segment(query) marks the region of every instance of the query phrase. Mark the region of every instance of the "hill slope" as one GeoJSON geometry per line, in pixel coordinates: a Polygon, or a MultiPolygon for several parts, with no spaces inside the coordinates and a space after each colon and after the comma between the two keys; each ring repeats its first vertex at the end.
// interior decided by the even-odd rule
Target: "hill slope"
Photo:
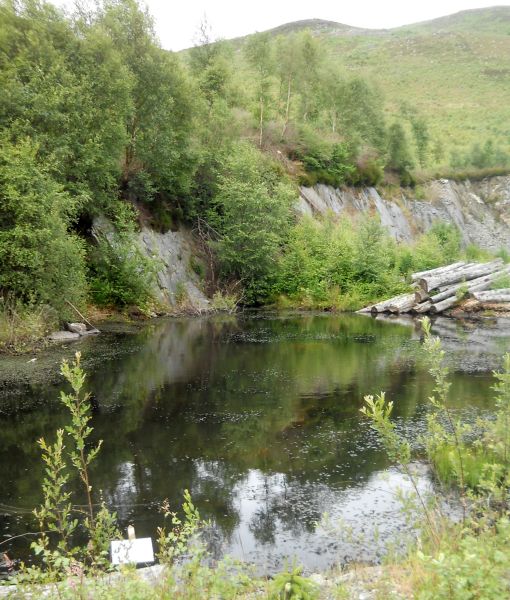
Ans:
{"type": "MultiPolygon", "coordinates": [[[[375,30],[361,29],[337,23],[315,19],[285,24],[269,31],[273,36],[286,35],[307,29],[323,41],[325,47],[348,73],[362,75],[377,85],[384,97],[388,116],[398,113],[403,103],[411,105],[427,118],[433,137],[442,139],[447,149],[465,148],[476,142],[483,142],[490,138],[497,144],[508,148],[510,141],[510,5],[466,11],[429,21],[387,30],[375,30]]],[[[242,46],[247,37],[231,40],[236,48],[242,46]]]]}

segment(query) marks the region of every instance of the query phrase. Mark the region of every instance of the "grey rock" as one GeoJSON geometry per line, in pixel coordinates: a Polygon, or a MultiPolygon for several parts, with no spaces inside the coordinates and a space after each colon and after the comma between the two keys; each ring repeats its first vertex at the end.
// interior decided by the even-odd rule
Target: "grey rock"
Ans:
{"type": "Polygon", "coordinates": [[[336,214],[354,214],[358,213],[377,214],[381,222],[397,241],[408,242],[427,231],[437,222],[445,222],[457,226],[461,233],[463,245],[475,244],[492,252],[503,248],[510,250],[510,176],[488,178],[479,182],[457,182],[445,179],[431,182],[425,186],[425,200],[404,196],[397,200],[393,199],[387,200],[381,196],[375,188],[358,189],[354,188],[337,189],[321,184],[311,187],[302,187],[300,199],[295,209],[302,214],[323,214],[330,211],[336,214]]]}
{"type": "Polygon", "coordinates": [[[80,333],[79,335],[82,337],[99,334],[100,332],[98,329],[94,328],[92,329],[86,330],[80,333]]]}
{"type": "Polygon", "coordinates": [[[144,227],[139,235],[139,241],[141,246],[148,255],[156,259],[161,266],[157,274],[157,282],[155,293],[158,300],[164,305],[171,307],[178,305],[184,295],[186,304],[196,313],[208,312],[211,308],[208,298],[200,288],[201,282],[199,277],[191,268],[192,258],[197,256],[198,252],[191,232],[183,228],[177,231],[169,231],[165,233],[159,233],[144,227]]]}
{"type": "Polygon", "coordinates": [[[66,325],[68,331],[82,335],[87,331],[87,326],[83,323],[67,323],[66,325]]]}
{"type": "MultiPolygon", "coordinates": [[[[200,277],[191,269],[192,261],[200,254],[192,232],[188,229],[182,228],[177,231],[170,231],[163,233],[154,231],[148,227],[143,226],[134,243],[148,256],[154,259],[158,267],[154,289],[154,297],[158,300],[162,307],[170,310],[183,307],[197,314],[208,312],[211,308],[209,300],[202,290],[200,277]]],[[[94,219],[92,230],[92,235],[95,240],[105,239],[114,248],[117,240],[115,230],[111,222],[102,215],[94,219]]]]}

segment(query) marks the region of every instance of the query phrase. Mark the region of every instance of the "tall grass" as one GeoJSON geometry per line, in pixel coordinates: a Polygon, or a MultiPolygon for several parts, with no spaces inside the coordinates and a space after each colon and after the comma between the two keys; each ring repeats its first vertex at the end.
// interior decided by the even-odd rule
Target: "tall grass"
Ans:
{"type": "Polygon", "coordinates": [[[41,344],[41,340],[57,327],[58,321],[57,314],[51,307],[44,305],[25,305],[18,301],[8,298],[1,298],[0,303],[0,351],[16,353],[21,353],[29,351],[41,344]]]}

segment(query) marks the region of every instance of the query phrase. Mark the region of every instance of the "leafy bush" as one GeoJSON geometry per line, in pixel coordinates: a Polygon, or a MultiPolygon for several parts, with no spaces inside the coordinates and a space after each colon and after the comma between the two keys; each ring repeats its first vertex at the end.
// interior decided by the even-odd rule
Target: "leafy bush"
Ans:
{"type": "Polygon", "coordinates": [[[216,291],[213,296],[211,303],[211,307],[214,311],[219,312],[234,313],[237,309],[240,301],[240,297],[234,293],[216,291]]]}
{"type": "Polygon", "coordinates": [[[330,216],[321,220],[304,217],[291,230],[275,286],[275,293],[289,297],[298,306],[311,308],[319,306],[323,308],[353,309],[381,296],[397,293],[405,288],[396,269],[396,245],[382,226],[372,219],[360,219],[357,223],[345,218],[335,222],[330,216]]]}
{"type": "Polygon", "coordinates": [[[297,567],[290,571],[284,571],[276,575],[271,586],[270,598],[277,600],[312,600],[317,597],[317,591],[311,581],[301,575],[302,569],[297,567]]]}
{"type": "Polygon", "coordinates": [[[343,143],[336,143],[329,145],[323,144],[319,147],[310,150],[301,157],[309,182],[313,184],[318,182],[333,186],[338,187],[346,183],[355,170],[349,147],[343,143]]]}
{"type": "Polygon", "coordinates": [[[490,138],[482,145],[475,143],[468,152],[462,153],[456,152],[452,153],[450,161],[451,166],[456,169],[468,168],[473,167],[480,170],[490,169],[507,168],[510,162],[510,156],[504,149],[496,145],[490,138]]]}
{"type": "Polygon", "coordinates": [[[411,246],[400,246],[398,250],[398,267],[400,272],[404,274],[430,269],[454,262],[460,258],[461,254],[461,242],[460,233],[454,226],[441,222],[437,222],[411,246]]]}
{"type": "Polygon", "coordinates": [[[290,224],[291,214],[291,204],[295,197],[294,190],[280,175],[273,164],[254,148],[246,144],[239,144],[234,149],[225,166],[225,173],[221,179],[219,190],[213,201],[215,212],[210,214],[210,220],[220,235],[220,239],[211,243],[219,258],[222,275],[226,280],[233,279],[240,280],[244,286],[246,302],[251,303],[263,302],[268,296],[277,266],[290,224]]]}
{"type": "Polygon", "coordinates": [[[204,264],[198,259],[193,255],[190,258],[190,267],[191,269],[200,279],[204,279],[206,271],[204,264]]]}
{"type": "Polygon", "coordinates": [[[119,202],[116,207],[113,223],[106,221],[100,221],[96,234],[97,243],[89,250],[89,267],[90,289],[93,301],[102,306],[137,306],[144,309],[152,299],[152,291],[158,267],[158,262],[143,252],[136,237],[135,230],[135,213],[130,205],[119,202]]]}
{"type": "Polygon", "coordinates": [[[75,205],[71,198],[51,177],[37,159],[37,147],[27,140],[15,145],[9,142],[5,137],[0,137],[0,293],[10,294],[26,302],[49,304],[61,314],[66,310],[65,299],[78,306],[83,305],[87,291],[84,245],[77,236],[69,232],[75,205]]]}
{"type": "Polygon", "coordinates": [[[507,518],[501,518],[489,529],[478,532],[471,530],[461,537],[444,535],[439,551],[433,555],[427,555],[420,551],[414,564],[419,575],[415,587],[415,597],[419,600],[498,600],[508,597],[510,592],[507,574],[510,568],[510,554],[508,550],[510,542],[510,524],[507,518]]]}
{"type": "Polygon", "coordinates": [[[356,168],[349,176],[348,182],[352,185],[357,186],[376,186],[383,181],[384,177],[383,161],[381,159],[375,152],[368,152],[361,155],[356,162],[356,168]]]}
{"type": "Polygon", "coordinates": [[[116,232],[108,238],[104,236],[100,238],[98,244],[90,251],[90,288],[92,299],[100,306],[116,305],[121,307],[133,305],[143,308],[152,300],[152,288],[157,267],[154,261],[142,252],[132,234],[124,232],[116,232]]]}
{"type": "Polygon", "coordinates": [[[387,168],[400,176],[401,184],[405,186],[413,184],[414,180],[410,172],[414,165],[411,151],[405,129],[400,123],[396,122],[390,126],[388,133],[388,146],[387,150],[388,156],[387,168]]]}

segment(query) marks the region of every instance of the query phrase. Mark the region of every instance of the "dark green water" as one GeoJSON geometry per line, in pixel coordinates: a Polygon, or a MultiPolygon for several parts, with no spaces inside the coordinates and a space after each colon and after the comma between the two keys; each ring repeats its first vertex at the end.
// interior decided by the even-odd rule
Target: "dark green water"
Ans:
{"type": "MultiPolygon", "coordinates": [[[[157,321],[141,328],[110,327],[102,336],[48,351],[31,363],[27,357],[0,360],[0,540],[36,528],[28,510],[40,502],[41,463],[35,440],[42,435],[51,438],[53,431],[64,424],[66,415],[57,400],[62,383],[56,375],[61,358],[81,349],[94,405],[94,437],[104,439],[103,450],[92,472],[96,491],[101,489],[107,502],[117,510],[123,527],[133,521],[139,536],[155,536],[156,527],[162,523],[157,507],[165,497],[176,507],[187,487],[203,515],[214,523],[207,537],[216,556],[227,553],[256,563],[261,570],[274,571],[289,556],[312,570],[348,560],[380,560],[386,542],[405,526],[394,490],[408,484],[390,467],[374,436],[358,413],[365,394],[385,391],[395,404],[395,415],[400,427],[414,439],[423,428],[427,397],[431,390],[429,375],[415,360],[420,336],[412,322],[384,322],[363,316],[293,315],[276,316],[246,315],[237,317],[157,321]],[[324,512],[352,527],[356,539],[330,531],[321,521],[324,512]]],[[[453,372],[452,390],[457,408],[470,416],[492,409],[490,371],[499,366],[501,354],[510,346],[510,326],[503,321],[480,324],[460,324],[443,319],[436,322],[435,331],[442,337],[453,372]]],[[[23,537],[0,546],[14,557],[26,557],[29,540],[23,537]]],[[[425,474],[420,484],[430,486],[425,474]]]]}

